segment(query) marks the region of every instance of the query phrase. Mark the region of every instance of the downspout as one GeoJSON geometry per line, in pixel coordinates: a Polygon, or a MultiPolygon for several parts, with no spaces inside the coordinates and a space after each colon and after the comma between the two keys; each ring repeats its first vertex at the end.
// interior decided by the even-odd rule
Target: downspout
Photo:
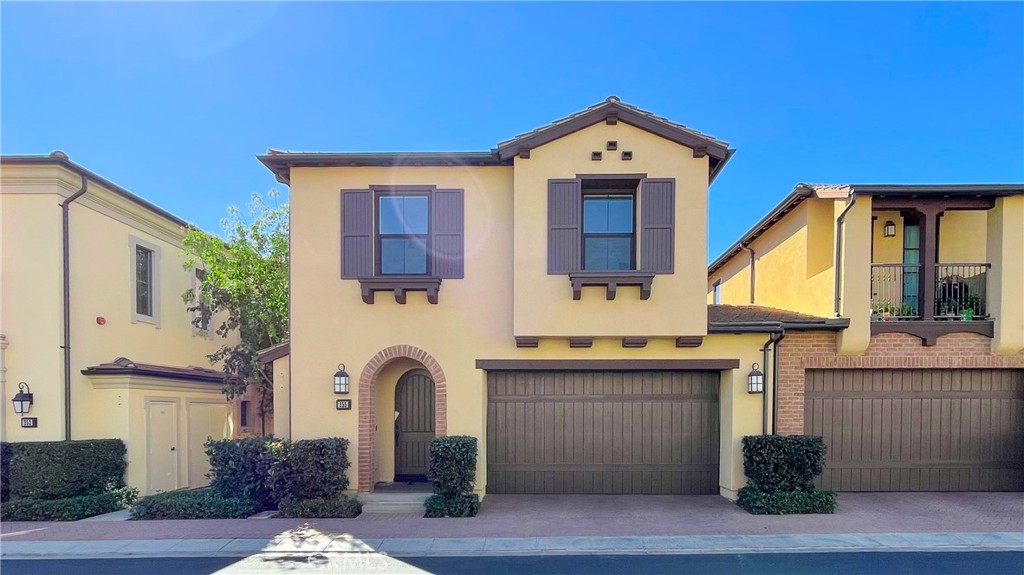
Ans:
{"type": "MultiPolygon", "coordinates": [[[[762,365],[765,373],[769,372],[769,347],[775,338],[775,334],[772,333],[762,347],[763,357],[762,365]]],[[[762,393],[762,428],[761,435],[767,435],[768,406],[766,397],[767,393],[762,393]]]]}
{"type": "Polygon", "coordinates": [[[835,264],[834,306],[834,315],[840,318],[841,297],[842,267],[841,267],[843,231],[846,215],[855,204],[857,199],[857,195],[854,190],[850,196],[850,201],[837,218],[836,227],[835,264]]]}
{"type": "Polygon", "coordinates": [[[752,306],[755,302],[755,264],[756,266],[755,258],[755,252],[746,244],[741,244],[741,249],[747,250],[749,253],[750,281],[750,293],[749,302],[752,306]]]}
{"type": "MultiPolygon", "coordinates": [[[[781,341],[785,333],[781,323],[777,323],[774,327],[770,327],[764,331],[769,334],[769,338],[764,344],[761,350],[763,354],[763,359],[762,368],[765,375],[766,385],[770,384],[773,390],[772,409],[772,434],[774,434],[775,420],[774,422],[775,406],[775,396],[774,392],[776,379],[776,374],[769,379],[766,375],[770,373],[777,374],[777,365],[778,357],[777,342],[781,341]],[[775,344],[774,353],[774,364],[770,361],[769,350],[775,344]]],[[[768,435],[768,415],[767,386],[762,394],[762,435],[768,435]]]]}
{"type": "Polygon", "coordinates": [[[64,390],[65,440],[71,440],[71,412],[72,408],[71,397],[71,349],[70,326],[70,252],[69,229],[69,205],[87,192],[88,184],[88,178],[82,174],[82,184],[80,189],[60,203],[62,214],[62,242],[63,274],[63,343],[62,347],[64,358],[64,390]]]}
{"type": "Polygon", "coordinates": [[[779,365],[779,344],[785,337],[785,330],[780,331],[772,342],[773,352],[772,375],[771,381],[772,389],[772,402],[771,435],[776,435],[777,432],[776,425],[778,409],[777,410],[778,387],[779,365]]]}

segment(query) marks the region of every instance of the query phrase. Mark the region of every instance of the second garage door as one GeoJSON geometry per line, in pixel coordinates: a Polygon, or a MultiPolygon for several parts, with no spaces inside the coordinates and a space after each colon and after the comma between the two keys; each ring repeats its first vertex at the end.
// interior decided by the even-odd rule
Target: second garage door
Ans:
{"type": "Polygon", "coordinates": [[[717,494],[719,470],[719,372],[490,372],[488,378],[487,443],[487,489],[488,493],[717,494]]]}
{"type": "Polygon", "coordinates": [[[1024,491],[1024,370],[947,369],[863,370],[810,370],[806,371],[805,433],[823,436],[827,446],[826,469],[819,481],[822,488],[843,491],[1024,491]]]}

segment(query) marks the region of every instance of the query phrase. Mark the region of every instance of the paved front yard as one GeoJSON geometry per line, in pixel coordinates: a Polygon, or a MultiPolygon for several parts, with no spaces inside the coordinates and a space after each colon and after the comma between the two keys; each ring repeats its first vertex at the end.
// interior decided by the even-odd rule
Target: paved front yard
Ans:
{"type": "MultiPolygon", "coordinates": [[[[866,533],[1005,532],[1024,533],[1024,495],[1015,493],[842,493],[836,515],[782,516],[752,516],[717,496],[487,496],[480,515],[473,519],[425,519],[417,516],[365,515],[355,519],[312,520],[308,522],[321,533],[348,534],[360,539],[417,538],[597,536],[652,536],[866,533]]],[[[288,519],[241,520],[147,521],[55,523],[2,523],[3,541],[32,541],[270,538],[299,526],[303,521],[288,519]]]]}

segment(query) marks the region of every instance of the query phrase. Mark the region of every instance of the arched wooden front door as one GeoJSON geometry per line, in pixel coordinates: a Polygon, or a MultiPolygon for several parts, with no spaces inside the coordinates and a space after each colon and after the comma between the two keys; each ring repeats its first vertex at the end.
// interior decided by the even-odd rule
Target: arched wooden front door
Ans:
{"type": "Polygon", "coordinates": [[[429,461],[429,444],[435,436],[435,384],[429,373],[425,370],[416,369],[408,372],[401,377],[397,383],[395,397],[395,481],[421,480],[426,478],[429,461]]]}

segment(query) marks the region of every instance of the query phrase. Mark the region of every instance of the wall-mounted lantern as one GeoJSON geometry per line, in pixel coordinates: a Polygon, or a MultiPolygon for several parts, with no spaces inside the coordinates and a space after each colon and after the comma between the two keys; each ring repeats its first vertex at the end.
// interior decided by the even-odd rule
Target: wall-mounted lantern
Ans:
{"type": "Polygon", "coordinates": [[[748,375],[748,393],[753,394],[757,394],[764,393],[764,374],[759,369],[759,364],[755,363],[752,366],[752,370],[748,375]]]}
{"type": "Polygon", "coordinates": [[[896,225],[894,221],[890,220],[885,222],[883,230],[884,232],[884,237],[889,238],[896,236],[896,225]]]}
{"type": "Polygon", "coordinates": [[[349,376],[345,370],[345,364],[339,364],[338,369],[334,376],[334,394],[349,394],[349,376]]]}
{"type": "Polygon", "coordinates": [[[33,402],[33,396],[28,385],[24,382],[20,382],[18,386],[19,387],[19,391],[14,397],[12,401],[15,413],[20,415],[29,413],[33,402]]]}

